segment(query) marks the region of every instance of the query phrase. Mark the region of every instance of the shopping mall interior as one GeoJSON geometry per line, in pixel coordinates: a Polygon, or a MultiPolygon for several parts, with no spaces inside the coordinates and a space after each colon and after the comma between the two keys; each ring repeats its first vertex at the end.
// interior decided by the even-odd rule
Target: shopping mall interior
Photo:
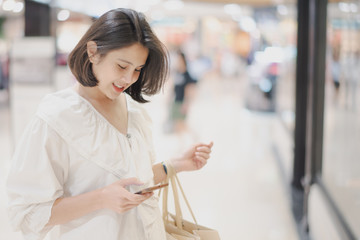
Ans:
{"type": "MultiPolygon", "coordinates": [[[[160,93],[147,98],[150,102],[143,105],[152,119],[153,139],[157,161],[161,162],[177,156],[190,146],[198,142],[214,142],[213,150],[206,166],[201,171],[180,173],[179,178],[199,224],[215,229],[223,240],[287,240],[360,239],[360,96],[360,43],[360,1],[288,0],[118,0],[88,1],[50,0],[0,0],[0,239],[18,240],[23,239],[19,232],[14,232],[7,215],[6,179],[11,166],[13,153],[27,124],[34,115],[40,102],[46,94],[71,87],[77,82],[67,64],[67,57],[94,20],[110,9],[119,8],[130,8],[143,13],[158,37],[165,45],[169,53],[170,71],[166,85],[160,93]],[[172,110],[174,105],[178,51],[184,53],[193,83],[185,95],[187,105],[183,110],[185,117],[182,121],[174,120],[172,110]],[[303,61],[300,55],[308,52],[303,61]]],[[[191,215],[183,203],[183,217],[191,220],[191,215]]]]}

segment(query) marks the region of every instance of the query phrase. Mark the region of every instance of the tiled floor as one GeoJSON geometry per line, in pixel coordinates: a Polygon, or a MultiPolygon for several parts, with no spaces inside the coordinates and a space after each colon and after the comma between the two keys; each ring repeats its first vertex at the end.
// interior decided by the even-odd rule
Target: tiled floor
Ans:
{"type": "MultiPolygon", "coordinates": [[[[177,154],[194,140],[207,142],[214,141],[214,146],[212,156],[205,168],[198,172],[181,173],[179,176],[188,199],[200,224],[217,229],[224,240],[293,240],[298,239],[294,222],[291,214],[286,182],[289,178],[291,167],[291,140],[278,118],[270,113],[260,113],[252,112],[244,108],[245,82],[242,78],[234,79],[222,79],[213,77],[201,81],[198,86],[197,95],[191,108],[188,120],[188,125],[192,130],[192,134],[184,134],[180,136],[164,132],[164,123],[166,118],[167,94],[159,94],[146,106],[153,120],[155,147],[159,161],[165,160],[170,157],[177,154]]],[[[21,238],[19,234],[11,232],[5,212],[6,196],[4,190],[4,182],[13,147],[10,138],[10,124],[15,123],[10,118],[10,110],[3,105],[0,110],[0,240],[16,240],[21,238]]],[[[32,104],[34,108],[35,101],[25,101],[17,104],[32,104]]],[[[185,218],[190,218],[188,212],[184,211],[185,218]]],[[[17,111],[16,114],[21,116],[21,112],[17,111]]]]}

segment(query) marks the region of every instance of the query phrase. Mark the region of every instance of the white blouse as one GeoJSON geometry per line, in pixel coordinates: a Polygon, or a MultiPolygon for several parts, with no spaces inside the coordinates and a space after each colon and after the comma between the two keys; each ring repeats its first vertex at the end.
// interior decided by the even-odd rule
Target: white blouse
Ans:
{"type": "Polygon", "coordinates": [[[128,113],[128,134],[124,135],[114,127],[87,101],[71,88],[47,95],[42,101],[35,116],[28,125],[17,147],[12,160],[12,164],[7,183],[9,202],[9,216],[12,224],[16,230],[20,230],[27,240],[43,239],[92,240],[104,239],[109,240],[139,240],[150,239],[159,240],[166,239],[164,227],[158,205],[158,199],[154,196],[127,212],[120,214],[108,209],[99,210],[67,223],[53,227],[45,227],[50,217],[52,205],[57,198],[73,196],[104,187],[120,179],[135,177],[144,182],[146,186],[131,186],[127,187],[129,191],[133,192],[153,184],[153,178],[152,165],[155,159],[150,128],[151,120],[146,112],[139,104],[126,94],[128,113]]]}

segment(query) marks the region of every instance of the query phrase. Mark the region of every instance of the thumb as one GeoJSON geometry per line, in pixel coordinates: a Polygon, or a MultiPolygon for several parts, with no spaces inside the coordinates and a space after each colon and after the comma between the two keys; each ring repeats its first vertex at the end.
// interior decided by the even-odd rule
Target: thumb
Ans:
{"type": "Polygon", "coordinates": [[[209,144],[205,144],[205,146],[209,147],[211,149],[212,148],[214,144],[212,140],[209,144]]]}
{"type": "Polygon", "coordinates": [[[134,178],[121,179],[120,181],[120,185],[124,187],[130,185],[142,185],[145,183],[141,182],[138,178],[132,177],[134,178]]]}

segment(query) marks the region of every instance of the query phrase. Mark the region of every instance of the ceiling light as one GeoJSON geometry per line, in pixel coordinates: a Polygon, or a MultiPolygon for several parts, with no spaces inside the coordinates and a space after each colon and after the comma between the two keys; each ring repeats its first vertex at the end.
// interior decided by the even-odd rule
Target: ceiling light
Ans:
{"type": "Polygon", "coordinates": [[[62,10],[58,12],[57,17],[58,21],[66,21],[70,16],[70,11],[68,10],[62,10]]]}
{"type": "Polygon", "coordinates": [[[14,8],[16,4],[17,3],[13,0],[8,0],[4,2],[2,7],[4,11],[12,11],[14,8]]]}
{"type": "Polygon", "coordinates": [[[350,4],[344,2],[340,2],[338,5],[339,9],[344,12],[350,12],[350,4]]]}
{"type": "Polygon", "coordinates": [[[13,12],[18,13],[22,11],[24,7],[24,3],[22,2],[16,2],[16,3],[13,9],[13,12]]]}

